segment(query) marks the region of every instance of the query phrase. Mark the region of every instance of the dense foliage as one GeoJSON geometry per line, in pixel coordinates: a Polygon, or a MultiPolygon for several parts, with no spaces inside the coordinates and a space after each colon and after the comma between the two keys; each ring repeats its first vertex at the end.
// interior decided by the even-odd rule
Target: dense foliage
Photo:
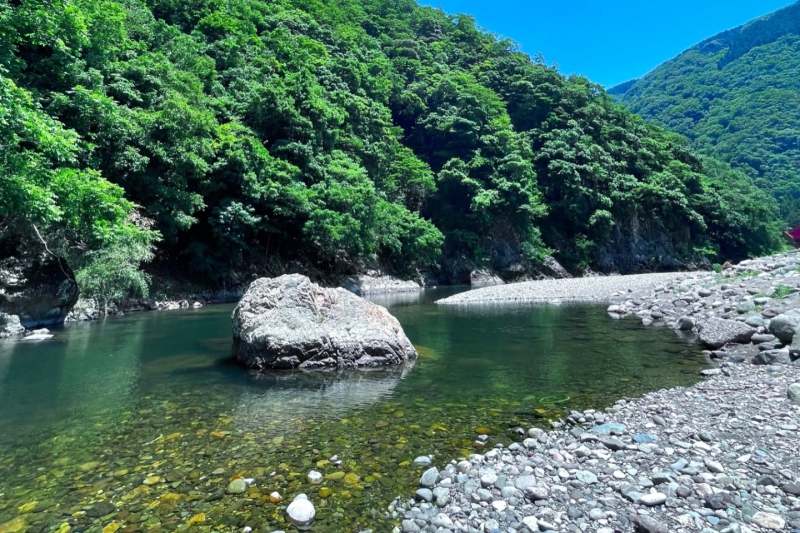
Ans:
{"type": "Polygon", "coordinates": [[[611,90],[631,109],[691,138],[696,150],[728,162],[754,178],[759,186],[773,193],[779,202],[781,217],[792,227],[800,224],[800,4],[794,4],[772,14],[703,41],[636,82],[629,82],[611,90]]]}
{"type": "MultiPolygon", "coordinates": [[[[505,266],[514,261],[535,264],[553,249],[572,266],[590,265],[631,226],[646,226],[665,236],[685,260],[705,253],[731,259],[766,252],[775,247],[773,206],[744,176],[692,154],[683,138],[648,125],[613,102],[600,87],[581,77],[565,78],[554,69],[517,51],[513,43],[482,32],[469,16],[454,16],[404,0],[4,0],[0,5],[0,60],[4,85],[18,97],[0,100],[0,113],[28,112],[68,146],[58,150],[1,120],[3,144],[15,147],[1,164],[18,172],[2,182],[0,217],[29,218],[33,212],[16,193],[37,185],[68,216],[57,218],[62,227],[88,218],[92,231],[120,226],[154,236],[128,219],[134,201],[162,235],[157,256],[187,265],[196,274],[223,280],[239,271],[265,268],[276,258],[333,266],[375,259],[395,270],[408,272],[453,259],[505,266]],[[68,200],[57,188],[64,174],[76,177],[104,208],[68,200]]],[[[148,256],[140,245],[136,257],[148,256]]]]}
{"type": "Polygon", "coordinates": [[[100,269],[104,262],[99,254],[115,254],[120,257],[119,266],[125,267],[115,277],[125,284],[131,280],[130,273],[141,282],[133,293],[147,294],[146,277],[138,270],[141,261],[151,255],[151,242],[158,237],[135,213],[133,204],[124,198],[123,189],[102,178],[96,170],[76,168],[77,135],[44,113],[27,92],[19,88],[7,77],[0,76],[0,236],[26,234],[28,238],[40,240],[49,252],[67,258],[72,266],[84,272],[100,269]]]}

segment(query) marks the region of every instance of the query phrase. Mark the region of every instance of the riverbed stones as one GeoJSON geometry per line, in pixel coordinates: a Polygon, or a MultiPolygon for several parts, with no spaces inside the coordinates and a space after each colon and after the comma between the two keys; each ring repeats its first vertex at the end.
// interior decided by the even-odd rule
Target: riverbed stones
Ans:
{"type": "MultiPolygon", "coordinates": [[[[790,525],[790,518],[798,518],[795,493],[800,493],[800,458],[795,454],[800,442],[800,411],[791,407],[788,389],[800,380],[800,368],[786,366],[781,374],[770,374],[766,367],[721,362],[721,372],[694,386],[655,392],[638,399],[620,401],[604,413],[573,411],[557,430],[537,434],[530,446],[511,449],[499,446],[465,461],[463,478],[437,482],[433,490],[445,485],[452,496],[446,505],[424,508],[419,501],[402,519],[418,518],[420,530],[424,532],[438,512],[447,515],[459,529],[480,531],[479,524],[490,523],[496,531],[528,531],[525,518],[536,518],[534,531],[598,532],[607,527],[609,531],[703,532],[720,531],[738,525],[730,531],[749,531],[741,522],[749,523],[750,532],[780,530],[771,528],[790,525]],[[591,433],[598,419],[602,421],[601,435],[591,433]],[[614,451],[607,447],[609,438],[621,441],[614,451]],[[487,474],[497,475],[496,482],[486,478],[487,474]]],[[[445,469],[457,473],[455,461],[445,469]]]]}
{"type": "Polygon", "coordinates": [[[299,494],[291,503],[286,510],[287,517],[294,526],[301,530],[306,530],[310,528],[316,515],[316,509],[312,503],[305,494],[299,494]]]}
{"type": "Polygon", "coordinates": [[[233,329],[233,353],[237,360],[247,367],[262,371],[296,368],[309,369],[325,367],[370,367],[401,364],[415,359],[417,354],[398,322],[386,309],[363,299],[344,289],[323,288],[313,283],[305,276],[295,274],[271,278],[260,278],[253,282],[235,309],[232,317],[233,329]]]}

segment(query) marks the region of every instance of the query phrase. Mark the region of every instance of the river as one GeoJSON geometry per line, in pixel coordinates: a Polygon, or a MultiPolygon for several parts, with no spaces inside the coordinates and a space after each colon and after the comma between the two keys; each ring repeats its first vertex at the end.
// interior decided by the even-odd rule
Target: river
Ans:
{"type": "Polygon", "coordinates": [[[411,462],[419,455],[431,455],[434,465],[480,450],[475,438],[488,433],[488,446],[519,440],[513,429],[547,424],[572,409],[603,408],[622,396],[637,396],[654,389],[695,383],[705,360],[697,347],[671,330],[643,327],[634,320],[612,321],[601,306],[581,304],[441,307],[432,302],[460,290],[451,288],[374,298],[396,316],[421,355],[413,366],[383,371],[251,374],[230,362],[230,304],[193,310],[152,312],[66,326],[45,342],[0,341],[0,532],[26,531],[97,532],[239,531],[247,525],[258,533],[290,528],[284,521],[284,507],[297,493],[306,492],[319,510],[313,532],[390,531],[394,523],[385,517],[385,508],[396,495],[411,496],[422,469],[411,462]],[[226,494],[228,483],[237,476],[255,480],[244,494],[226,494]],[[311,485],[305,476],[314,469],[326,476],[321,484],[311,485]],[[273,491],[286,498],[281,504],[269,501],[273,491]]]}

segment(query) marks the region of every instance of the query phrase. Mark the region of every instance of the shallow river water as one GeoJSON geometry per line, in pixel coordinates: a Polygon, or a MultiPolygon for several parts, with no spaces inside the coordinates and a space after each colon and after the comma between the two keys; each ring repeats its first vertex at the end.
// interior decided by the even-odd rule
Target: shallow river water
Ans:
{"type": "Polygon", "coordinates": [[[389,307],[421,354],[414,366],[389,371],[251,374],[229,363],[231,306],[209,306],[198,310],[151,312],[65,327],[51,340],[40,342],[0,341],[0,532],[105,532],[238,531],[249,525],[255,533],[291,528],[284,520],[285,507],[297,493],[306,492],[319,511],[313,532],[389,531],[395,523],[384,516],[385,507],[396,495],[411,496],[422,469],[410,463],[419,455],[432,455],[434,464],[474,452],[477,434],[489,434],[489,446],[516,440],[512,428],[546,424],[572,409],[605,407],[621,396],[634,396],[662,387],[693,384],[704,363],[701,351],[671,330],[643,327],[634,320],[612,321],[598,305],[571,305],[442,307],[431,303],[458,290],[445,289],[373,299],[389,307]],[[237,476],[255,479],[244,494],[226,494],[226,486],[237,476]],[[312,469],[325,475],[322,484],[311,485],[305,476],[312,469]],[[269,501],[274,490],[284,498],[284,502],[269,501]]]}

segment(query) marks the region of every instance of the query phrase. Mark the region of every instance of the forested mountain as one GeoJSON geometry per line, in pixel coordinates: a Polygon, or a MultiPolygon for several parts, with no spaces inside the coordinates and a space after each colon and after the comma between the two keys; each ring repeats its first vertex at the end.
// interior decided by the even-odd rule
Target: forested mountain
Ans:
{"type": "Polygon", "coordinates": [[[735,259],[768,252],[776,246],[774,205],[742,174],[692,153],[685,139],[644,122],[612,101],[602,88],[581,77],[566,78],[551,67],[518,51],[514,43],[483,32],[469,16],[452,16],[407,0],[4,0],[0,7],[0,223],[6,232],[35,223],[52,246],[67,255],[87,283],[102,278],[104,265],[134,263],[147,256],[147,242],[155,242],[157,260],[179,266],[179,273],[220,281],[255,271],[268,271],[275,262],[296,260],[322,268],[347,270],[360,261],[375,261],[396,272],[411,273],[431,266],[453,279],[457,264],[483,264],[501,269],[530,268],[552,252],[569,267],[629,270],[670,267],[700,258],[735,259]]]}
{"type": "Polygon", "coordinates": [[[800,3],[796,3],[771,14],[705,40],[657,68],[642,79],[620,85],[609,91],[633,111],[691,138],[695,150],[727,162],[754,178],[759,186],[776,195],[783,220],[793,227],[800,224],[800,3]]]}

